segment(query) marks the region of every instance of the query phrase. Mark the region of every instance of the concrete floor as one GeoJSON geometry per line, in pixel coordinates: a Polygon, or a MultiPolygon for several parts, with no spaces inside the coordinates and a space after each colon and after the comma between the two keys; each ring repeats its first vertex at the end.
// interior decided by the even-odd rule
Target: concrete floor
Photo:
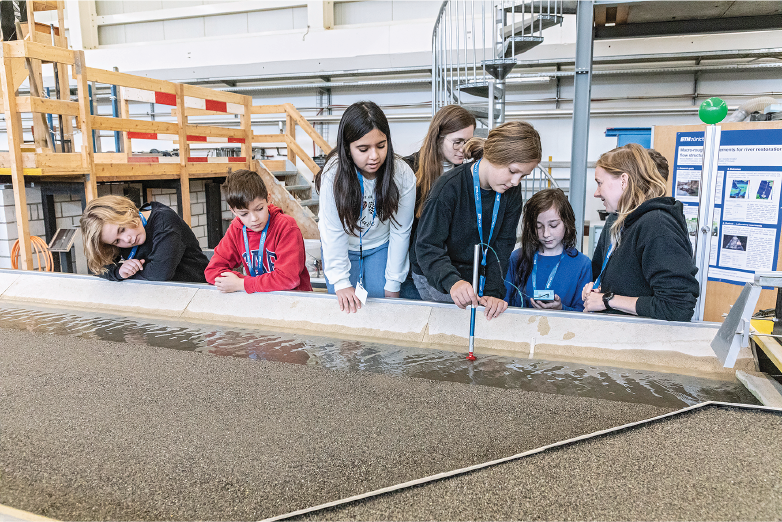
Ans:
{"type": "Polygon", "coordinates": [[[661,414],[666,411],[652,406],[354,372],[330,371],[315,367],[223,357],[127,344],[0,329],[0,504],[63,520],[252,520],[273,516],[421,477],[518,453],[560,440],[661,414]]]}
{"type": "Polygon", "coordinates": [[[709,408],[639,428],[557,449],[475,472],[309,515],[308,520],[782,520],[782,415],[757,411],[709,408]]]}

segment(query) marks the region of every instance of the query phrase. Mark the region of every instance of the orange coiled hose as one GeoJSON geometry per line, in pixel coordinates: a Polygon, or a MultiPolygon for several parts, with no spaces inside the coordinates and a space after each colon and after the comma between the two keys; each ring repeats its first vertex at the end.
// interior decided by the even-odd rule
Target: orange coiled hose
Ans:
{"type": "MultiPolygon", "coordinates": [[[[44,240],[37,236],[31,236],[31,242],[37,261],[39,271],[45,271],[49,272],[53,271],[53,259],[48,247],[44,240]],[[43,258],[43,264],[41,258],[43,258]]],[[[12,248],[11,254],[12,266],[15,270],[19,268],[18,256],[20,251],[19,240],[17,239],[12,248]]]]}

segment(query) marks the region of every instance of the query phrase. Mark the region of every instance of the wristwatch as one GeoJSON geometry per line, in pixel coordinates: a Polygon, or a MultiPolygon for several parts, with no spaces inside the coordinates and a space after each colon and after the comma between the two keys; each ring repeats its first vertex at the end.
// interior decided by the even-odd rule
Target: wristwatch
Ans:
{"type": "Polygon", "coordinates": [[[602,297],[606,310],[615,310],[610,306],[609,301],[614,298],[615,294],[612,292],[608,292],[610,293],[604,293],[602,297]]]}

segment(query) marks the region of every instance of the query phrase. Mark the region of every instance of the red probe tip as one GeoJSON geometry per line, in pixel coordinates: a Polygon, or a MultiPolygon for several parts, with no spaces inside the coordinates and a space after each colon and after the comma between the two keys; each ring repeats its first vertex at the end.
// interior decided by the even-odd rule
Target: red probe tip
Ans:
{"type": "Polygon", "coordinates": [[[475,353],[471,352],[467,355],[466,359],[471,361],[475,361],[477,359],[474,354],[475,353]]]}

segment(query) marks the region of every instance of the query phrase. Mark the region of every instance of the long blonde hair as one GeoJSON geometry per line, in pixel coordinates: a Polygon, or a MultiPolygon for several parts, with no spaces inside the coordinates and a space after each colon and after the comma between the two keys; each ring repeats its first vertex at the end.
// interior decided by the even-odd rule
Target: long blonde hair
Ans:
{"type": "Polygon", "coordinates": [[[80,220],[80,225],[84,247],[84,251],[87,261],[89,270],[99,275],[106,271],[105,265],[112,264],[119,253],[119,248],[114,245],[103,243],[101,237],[103,226],[107,223],[134,228],[141,224],[138,208],[131,200],[125,197],[113,195],[107,195],[93,200],[87,205],[80,220]]]}
{"type": "Polygon", "coordinates": [[[448,105],[439,110],[433,119],[420,150],[419,165],[416,173],[416,183],[419,195],[419,199],[415,211],[415,216],[420,218],[426,198],[434,183],[443,173],[443,163],[444,159],[442,148],[445,136],[471,126],[476,127],[476,118],[465,109],[457,105],[448,105]]]}
{"type": "Polygon", "coordinates": [[[485,158],[491,164],[502,167],[515,163],[522,163],[539,162],[542,157],[542,152],[540,136],[531,124],[523,121],[514,121],[505,123],[490,131],[487,139],[474,137],[467,142],[464,147],[464,154],[466,159],[476,159],[485,158]]]}
{"type": "Polygon", "coordinates": [[[616,148],[601,155],[596,164],[614,177],[618,177],[626,173],[628,177],[628,184],[621,196],[617,208],[618,217],[611,229],[612,242],[618,245],[621,240],[621,235],[624,219],[646,201],[658,197],[664,196],[666,192],[666,183],[646,149],[637,144],[631,143],[622,147],[616,148]]]}

